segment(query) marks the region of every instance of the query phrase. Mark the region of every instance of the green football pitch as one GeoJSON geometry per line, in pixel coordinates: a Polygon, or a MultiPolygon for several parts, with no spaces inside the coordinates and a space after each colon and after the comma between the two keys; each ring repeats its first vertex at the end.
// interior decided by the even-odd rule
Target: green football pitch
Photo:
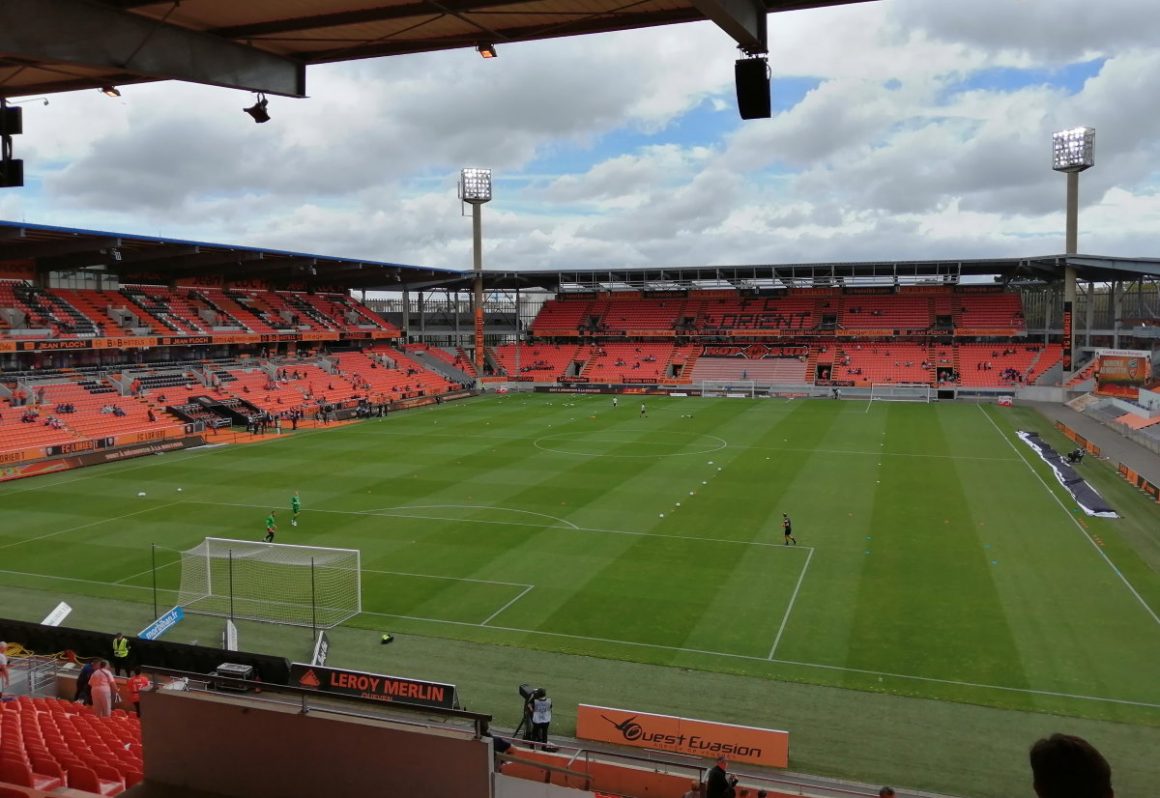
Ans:
{"type": "Polygon", "coordinates": [[[987,406],[815,401],[652,398],[642,418],[639,399],[590,396],[513,394],[466,401],[257,443],[171,454],[0,486],[0,583],[47,613],[60,596],[136,603],[143,627],[152,617],[151,543],[159,546],[157,576],[162,610],[174,602],[180,569],[176,553],[210,536],[260,541],[267,511],[280,511],[279,543],[361,549],[363,612],[345,625],[438,640],[464,641],[1147,725],[1160,726],[1160,540],[1156,533],[1160,510],[1097,463],[1082,466],[1124,515],[1118,520],[1086,518],[1013,430],[1046,424],[1034,411],[987,406]],[[299,526],[289,525],[289,499],[296,489],[304,502],[299,526]],[[783,544],[782,512],[790,514],[798,545],[783,544]]]}

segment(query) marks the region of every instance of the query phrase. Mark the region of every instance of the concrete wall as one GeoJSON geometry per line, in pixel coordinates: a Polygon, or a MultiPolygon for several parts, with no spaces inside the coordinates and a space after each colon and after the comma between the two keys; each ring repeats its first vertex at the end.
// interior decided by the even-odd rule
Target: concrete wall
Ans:
{"type": "Polygon", "coordinates": [[[142,694],[142,739],[146,781],[245,798],[318,798],[322,796],[422,796],[426,798],[487,798],[492,795],[492,751],[490,740],[473,739],[469,732],[394,726],[383,721],[340,717],[316,711],[305,715],[290,707],[213,694],[157,691],[142,694]]]}
{"type": "Polygon", "coordinates": [[[1153,411],[1160,411],[1160,393],[1151,390],[1139,388],[1138,400],[1139,404],[1153,411]]]}
{"type": "Polygon", "coordinates": [[[1061,387],[1045,386],[1026,386],[1017,391],[1016,396],[1019,400],[1042,402],[1062,403],[1071,398],[1067,395],[1067,391],[1061,387]]]}

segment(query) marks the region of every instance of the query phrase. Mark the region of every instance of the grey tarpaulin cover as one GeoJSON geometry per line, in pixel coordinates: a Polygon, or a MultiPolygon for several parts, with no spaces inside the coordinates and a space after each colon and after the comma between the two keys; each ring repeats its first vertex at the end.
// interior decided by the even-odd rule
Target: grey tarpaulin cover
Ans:
{"type": "Polygon", "coordinates": [[[1119,518],[1117,514],[1094,488],[1048,444],[1039,437],[1038,433],[1033,432],[1017,431],[1018,435],[1023,441],[1036,450],[1042,459],[1048,464],[1059,481],[1071,494],[1077,503],[1087,515],[1108,518],[1119,518]]]}

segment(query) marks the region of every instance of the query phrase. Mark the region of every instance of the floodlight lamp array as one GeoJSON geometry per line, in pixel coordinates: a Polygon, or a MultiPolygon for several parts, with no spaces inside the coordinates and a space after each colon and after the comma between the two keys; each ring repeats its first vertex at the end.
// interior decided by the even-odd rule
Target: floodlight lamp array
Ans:
{"type": "Polygon", "coordinates": [[[488,202],[492,199],[492,174],[490,169],[476,168],[465,168],[461,170],[459,186],[459,193],[461,201],[473,204],[480,204],[488,202]]]}
{"type": "Polygon", "coordinates": [[[1094,166],[1094,141],[1095,129],[1086,127],[1078,127],[1053,133],[1053,154],[1052,167],[1054,171],[1069,172],[1078,172],[1094,166]]]}

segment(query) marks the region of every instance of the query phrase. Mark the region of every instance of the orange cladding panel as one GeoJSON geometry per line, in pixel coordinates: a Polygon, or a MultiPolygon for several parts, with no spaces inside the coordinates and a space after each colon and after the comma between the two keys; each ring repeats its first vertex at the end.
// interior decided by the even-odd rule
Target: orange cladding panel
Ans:
{"type": "Polygon", "coordinates": [[[788,767],[789,734],[785,731],[727,724],[580,704],[577,710],[577,738],[710,758],[724,755],[731,761],[780,768],[788,767]]]}

